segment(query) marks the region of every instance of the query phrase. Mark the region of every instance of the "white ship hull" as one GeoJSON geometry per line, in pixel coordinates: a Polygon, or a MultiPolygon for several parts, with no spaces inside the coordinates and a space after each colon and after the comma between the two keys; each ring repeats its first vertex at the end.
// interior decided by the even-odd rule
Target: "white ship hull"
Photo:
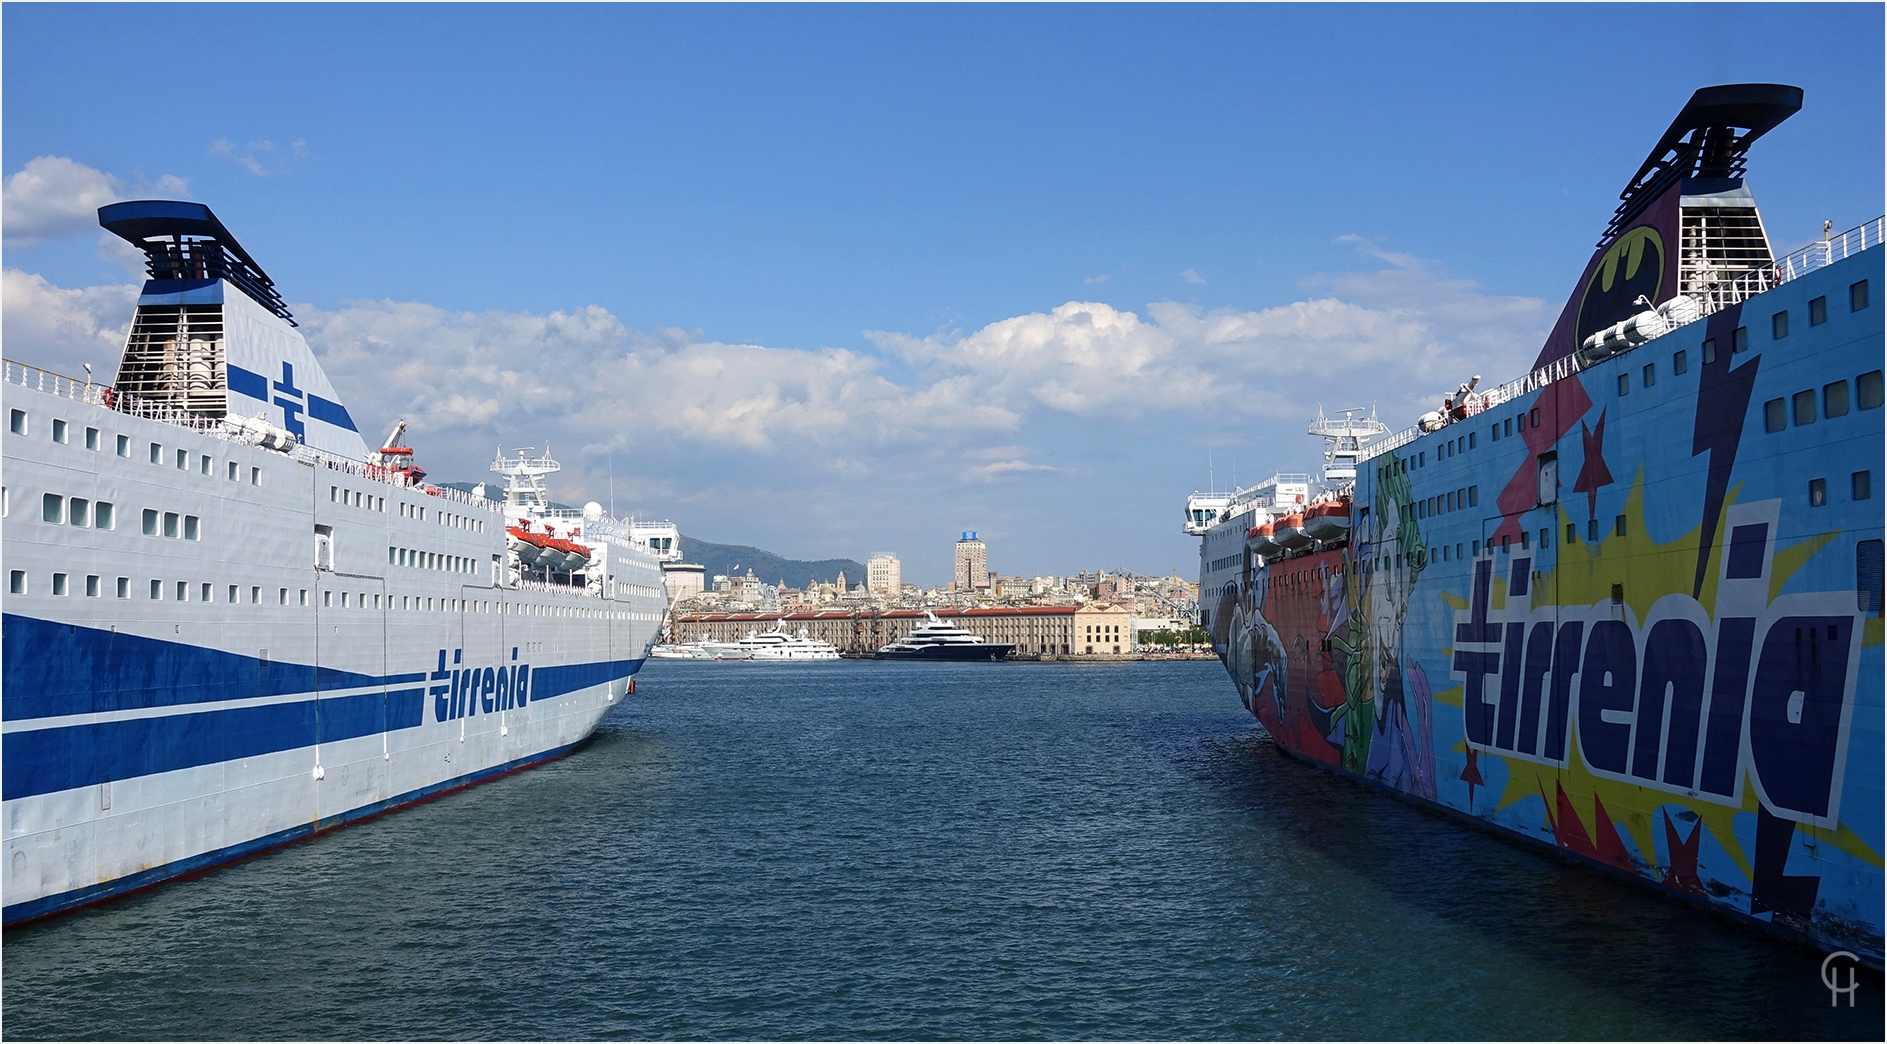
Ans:
{"type": "Polygon", "coordinates": [[[505,515],[487,501],[388,482],[368,468],[298,449],[286,453],[104,406],[100,389],[71,385],[9,363],[3,406],[25,432],[0,434],[5,469],[4,540],[4,918],[9,924],[152,884],[554,757],[583,742],[626,693],[658,633],[666,606],[656,557],[625,543],[589,539],[607,555],[604,581],[577,587],[517,581],[505,571],[505,515]],[[315,568],[324,526],[332,568],[315,568]],[[111,528],[97,527],[98,504],[111,504],[111,528]],[[46,521],[48,495],[58,498],[60,522],[46,521]],[[144,535],[145,511],[155,512],[155,535],[144,535]],[[63,421],[64,443],[53,441],[53,420],[63,421]]]}

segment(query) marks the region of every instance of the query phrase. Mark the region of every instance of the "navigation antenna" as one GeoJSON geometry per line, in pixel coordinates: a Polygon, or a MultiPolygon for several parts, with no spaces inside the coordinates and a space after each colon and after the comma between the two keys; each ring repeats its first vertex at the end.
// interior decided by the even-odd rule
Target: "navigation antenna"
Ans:
{"type": "Polygon", "coordinates": [[[1336,411],[1336,416],[1327,416],[1320,405],[1317,418],[1308,429],[1309,434],[1323,438],[1327,441],[1323,477],[1326,482],[1341,485],[1353,484],[1364,449],[1370,440],[1388,433],[1388,428],[1378,420],[1373,406],[1369,408],[1367,417],[1363,416],[1365,407],[1354,407],[1336,411]]]}
{"type": "Polygon", "coordinates": [[[550,457],[548,446],[541,456],[532,457],[533,447],[514,450],[515,456],[507,457],[500,448],[490,470],[507,478],[505,503],[507,507],[528,510],[548,510],[550,506],[541,479],[546,475],[560,471],[560,464],[550,457]]]}

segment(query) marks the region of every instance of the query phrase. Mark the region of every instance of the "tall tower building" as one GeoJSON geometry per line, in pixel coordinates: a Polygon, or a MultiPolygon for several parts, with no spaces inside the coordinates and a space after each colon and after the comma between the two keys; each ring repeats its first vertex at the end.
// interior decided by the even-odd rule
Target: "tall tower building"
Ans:
{"type": "Polygon", "coordinates": [[[989,575],[985,545],[977,536],[976,531],[964,531],[955,546],[955,589],[960,592],[971,592],[988,589],[989,575]]]}
{"type": "Polygon", "coordinates": [[[873,552],[867,564],[867,589],[874,594],[896,597],[901,591],[901,562],[892,552],[873,552]]]}

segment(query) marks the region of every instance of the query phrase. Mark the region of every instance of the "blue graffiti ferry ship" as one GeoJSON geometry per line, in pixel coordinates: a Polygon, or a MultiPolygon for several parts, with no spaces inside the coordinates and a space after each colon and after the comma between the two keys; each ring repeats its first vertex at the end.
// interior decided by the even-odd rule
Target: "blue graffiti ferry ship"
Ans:
{"type": "Polygon", "coordinates": [[[1803,941],[1881,965],[1883,921],[1883,426],[1881,218],[1777,258],[1743,174],[1750,143],[1800,109],[1803,92],[1784,85],[1744,84],[1699,89],[1628,183],[1613,218],[1529,373],[1486,391],[1473,379],[1399,434],[1356,411],[1312,425],[1328,443],[1321,490],[1305,475],[1283,475],[1232,494],[1194,494],[1185,530],[1200,537],[1203,620],[1243,702],[1289,754],[1803,941]]]}
{"type": "Polygon", "coordinates": [[[550,759],[579,746],[629,691],[667,612],[660,563],[675,554],[674,526],[617,521],[592,504],[579,511],[552,506],[541,481],[558,467],[547,455],[501,455],[493,467],[507,478],[503,501],[427,484],[399,425],[371,450],[267,276],[205,205],[141,200],[101,208],[101,225],[146,252],[149,267],[115,379],[105,386],[6,361],[0,535],[5,569],[3,708],[4,921],[14,923],[156,883],[550,759]]]}

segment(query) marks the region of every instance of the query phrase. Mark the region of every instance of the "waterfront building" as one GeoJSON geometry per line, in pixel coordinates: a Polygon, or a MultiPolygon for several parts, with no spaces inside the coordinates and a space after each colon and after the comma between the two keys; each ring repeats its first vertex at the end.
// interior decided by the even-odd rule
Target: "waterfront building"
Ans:
{"type": "Polygon", "coordinates": [[[1083,655],[1118,654],[1132,650],[1132,613],[1126,606],[1103,602],[1091,602],[1077,608],[1072,617],[1075,651],[1083,655]]]}
{"type": "Polygon", "coordinates": [[[703,565],[687,563],[664,563],[662,567],[663,581],[670,603],[674,604],[701,594],[705,588],[705,569],[703,565]]]}
{"type": "Polygon", "coordinates": [[[892,552],[880,551],[872,554],[867,564],[867,588],[873,594],[892,597],[898,596],[902,591],[901,562],[892,552]]]}
{"type": "Polygon", "coordinates": [[[989,575],[985,545],[978,537],[976,531],[964,531],[955,546],[955,590],[962,593],[971,593],[989,588],[989,575]]]}
{"type": "MultiPolygon", "coordinates": [[[[701,611],[676,614],[672,619],[674,641],[684,643],[698,640],[735,641],[752,631],[771,630],[776,621],[792,634],[804,629],[809,637],[831,643],[844,652],[862,656],[903,638],[926,619],[924,611],[915,609],[830,609],[776,613],[701,611]]],[[[933,610],[938,617],[992,642],[1014,644],[1018,655],[1030,657],[1085,655],[1076,645],[1078,606],[946,608],[933,610]]],[[[1092,627],[1105,615],[1109,624],[1116,623],[1111,615],[1098,613],[1092,627]]],[[[1094,653],[1114,652],[1111,642],[1106,648],[1095,646],[1094,653]]]]}

